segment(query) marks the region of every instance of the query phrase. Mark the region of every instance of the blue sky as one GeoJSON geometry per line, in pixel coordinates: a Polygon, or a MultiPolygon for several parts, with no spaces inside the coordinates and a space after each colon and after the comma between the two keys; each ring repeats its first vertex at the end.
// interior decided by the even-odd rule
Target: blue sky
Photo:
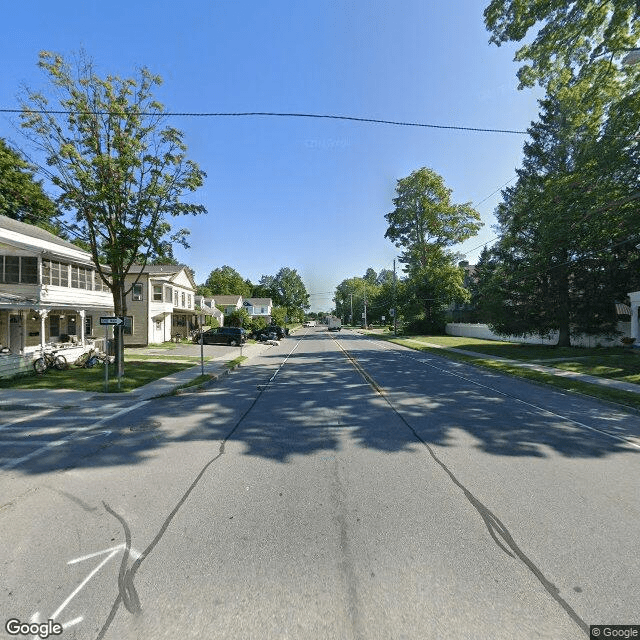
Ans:
{"type": "MultiPolygon", "coordinates": [[[[435,1],[423,0],[353,0],[349,1],[263,0],[111,1],[107,2],[23,0],[4,8],[1,54],[0,108],[15,108],[20,87],[43,88],[47,81],[37,67],[38,51],[49,50],[68,56],[84,47],[103,74],[131,76],[143,65],[165,79],[156,96],[173,112],[291,112],[329,114],[467,127],[525,130],[537,116],[538,91],[517,91],[513,46],[490,47],[482,16],[485,3],[474,0],[435,1]]],[[[484,243],[493,238],[493,212],[500,198],[499,188],[512,179],[521,161],[524,136],[382,125],[307,118],[175,118],[173,124],[184,132],[190,155],[208,174],[206,184],[194,197],[208,209],[208,215],[176,221],[191,230],[190,250],[177,249],[176,256],[195,270],[197,282],[203,282],[211,270],[226,263],[254,282],[284,266],[297,269],[310,292],[313,310],[329,310],[334,287],[345,278],[364,275],[367,268],[391,268],[398,251],[385,237],[385,214],[391,211],[396,181],[423,166],[433,168],[453,191],[452,200],[476,205],[486,225],[477,237],[456,248],[474,263],[484,243]]],[[[27,145],[15,125],[16,116],[1,115],[0,135],[21,149],[27,145]]]]}

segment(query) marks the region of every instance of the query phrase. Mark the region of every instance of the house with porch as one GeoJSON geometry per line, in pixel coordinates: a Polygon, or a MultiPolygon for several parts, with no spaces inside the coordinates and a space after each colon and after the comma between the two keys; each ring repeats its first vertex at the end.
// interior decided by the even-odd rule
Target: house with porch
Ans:
{"type": "Polygon", "coordinates": [[[113,301],[111,292],[96,271],[91,254],[43,229],[0,215],[0,346],[9,349],[0,355],[0,377],[13,375],[30,369],[33,361],[46,348],[59,348],[70,362],[98,340],[99,317],[113,315],[113,301]]]}
{"type": "Polygon", "coordinates": [[[178,337],[187,337],[189,332],[198,328],[198,322],[195,295],[196,285],[190,269],[185,265],[147,265],[143,267],[134,265],[126,277],[126,288],[130,289],[126,300],[127,311],[124,328],[124,346],[145,346],[151,343],[162,343],[178,337]]]}

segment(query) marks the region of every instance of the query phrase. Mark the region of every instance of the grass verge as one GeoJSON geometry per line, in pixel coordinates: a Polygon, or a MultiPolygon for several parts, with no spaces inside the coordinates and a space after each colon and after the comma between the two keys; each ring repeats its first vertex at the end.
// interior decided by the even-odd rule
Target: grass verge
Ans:
{"type": "Polygon", "coordinates": [[[246,356],[238,356],[238,357],[232,360],[227,362],[224,364],[225,368],[230,369],[231,369],[238,365],[242,362],[248,359],[247,358],[246,356]]]}
{"type": "MultiPolygon", "coordinates": [[[[562,377],[547,373],[522,368],[515,365],[494,360],[457,353],[449,350],[420,345],[413,341],[418,338],[422,340],[435,343],[435,337],[411,337],[411,341],[406,339],[383,335],[376,335],[377,338],[387,340],[415,350],[429,352],[441,357],[470,364],[486,369],[500,372],[504,374],[559,388],[565,391],[577,393],[640,410],[640,394],[633,393],[562,377]]],[[[583,371],[592,375],[598,375],[587,371],[583,371]]],[[[500,357],[512,357],[507,354],[500,357]]],[[[510,345],[516,349],[518,345],[510,345]]],[[[557,366],[554,362],[553,367],[557,366]]]]}
{"type": "MultiPolygon", "coordinates": [[[[0,380],[0,388],[9,389],[65,389],[90,392],[104,392],[104,368],[101,366],[88,369],[72,367],[66,371],[51,370],[40,376],[32,374],[0,380]]],[[[121,379],[120,390],[118,386],[114,366],[110,365],[109,374],[109,393],[128,392],[158,379],[192,367],[192,363],[146,361],[125,361],[125,374],[121,379]]]]}
{"type": "Polygon", "coordinates": [[[182,390],[188,389],[192,387],[196,387],[211,381],[215,376],[211,374],[201,374],[196,378],[176,388],[173,392],[173,395],[182,390]]]}

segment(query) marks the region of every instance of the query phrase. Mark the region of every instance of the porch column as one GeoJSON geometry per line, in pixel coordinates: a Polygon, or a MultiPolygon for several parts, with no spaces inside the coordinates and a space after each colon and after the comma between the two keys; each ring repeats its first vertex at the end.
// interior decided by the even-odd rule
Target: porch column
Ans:
{"type": "Polygon", "coordinates": [[[46,324],[46,319],[48,316],[48,310],[37,310],[40,317],[40,344],[42,352],[44,352],[45,348],[46,324]]]}
{"type": "Polygon", "coordinates": [[[27,326],[28,310],[26,315],[22,309],[19,313],[20,318],[21,328],[21,343],[20,348],[21,354],[25,354],[26,345],[27,337],[27,326]]]}
{"type": "Polygon", "coordinates": [[[80,319],[80,344],[85,347],[85,324],[86,310],[81,308],[78,312],[80,319]]]}
{"type": "Polygon", "coordinates": [[[636,301],[631,301],[631,328],[630,326],[631,333],[631,337],[635,338],[637,343],[640,335],[639,324],[638,311],[640,307],[640,302],[636,301]]]}

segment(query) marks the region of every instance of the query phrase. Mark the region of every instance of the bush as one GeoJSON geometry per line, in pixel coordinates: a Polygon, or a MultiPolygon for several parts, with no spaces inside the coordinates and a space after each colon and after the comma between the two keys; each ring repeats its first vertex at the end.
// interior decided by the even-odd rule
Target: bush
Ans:
{"type": "Polygon", "coordinates": [[[267,326],[267,320],[263,317],[255,317],[250,319],[246,326],[247,331],[252,332],[256,332],[263,329],[267,326]]]}

